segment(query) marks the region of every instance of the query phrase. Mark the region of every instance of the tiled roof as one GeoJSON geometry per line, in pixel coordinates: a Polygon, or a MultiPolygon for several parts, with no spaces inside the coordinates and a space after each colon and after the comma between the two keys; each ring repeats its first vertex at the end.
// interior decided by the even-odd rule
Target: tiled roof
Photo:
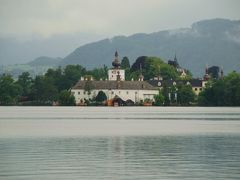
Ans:
{"type": "Polygon", "coordinates": [[[147,82],[145,81],[84,81],[80,80],[76,85],[71,88],[74,89],[85,89],[86,85],[90,87],[92,89],[120,89],[137,90],[156,90],[158,89],[147,82]]]}

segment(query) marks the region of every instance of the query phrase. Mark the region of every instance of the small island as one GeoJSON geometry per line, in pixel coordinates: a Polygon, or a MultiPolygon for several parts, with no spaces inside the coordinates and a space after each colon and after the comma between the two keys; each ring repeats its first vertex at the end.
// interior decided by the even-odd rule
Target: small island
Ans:
{"type": "Polygon", "coordinates": [[[118,53],[116,50],[111,69],[106,66],[100,68],[96,68],[92,70],[86,70],[82,65],[68,65],[63,68],[59,67],[54,69],[50,67],[44,75],[38,75],[32,78],[29,72],[23,72],[15,81],[10,74],[2,74],[0,77],[0,105],[26,105],[30,106],[39,105],[43,105],[84,106],[240,106],[240,73],[233,72],[224,77],[223,70],[216,66],[206,67],[204,78],[193,78],[190,71],[181,67],[178,62],[176,55],[173,60],[169,60],[166,64],[161,58],[155,57],[141,56],[137,58],[135,62],[130,66],[128,57],[123,57],[120,62],[118,53]]]}

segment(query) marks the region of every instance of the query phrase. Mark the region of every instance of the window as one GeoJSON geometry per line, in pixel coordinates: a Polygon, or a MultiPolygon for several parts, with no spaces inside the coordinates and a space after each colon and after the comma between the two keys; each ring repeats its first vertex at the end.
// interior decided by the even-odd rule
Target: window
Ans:
{"type": "Polygon", "coordinates": [[[127,92],[126,90],[126,94],[129,94],[128,90],[127,92]]]}
{"type": "Polygon", "coordinates": [[[197,88],[195,88],[195,91],[197,91],[197,88]]]}
{"type": "Polygon", "coordinates": [[[80,91],[79,90],[78,95],[80,95],[80,91]]]}
{"type": "Polygon", "coordinates": [[[158,82],[158,86],[161,86],[161,82],[158,82]]]}
{"type": "Polygon", "coordinates": [[[119,95],[121,92],[122,91],[119,91],[119,95]]]}
{"type": "Polygon", "coordinates": [[[137,91],[134,93],[137,94],[137,91]]]}
{"type": "Polygon", "coordinates": [[[112,91],[112,94],[114,94],[114,91],[112,91]]]}
{"type": "Polygon", "coordinates": [[[86,93],[86,91],[84,91],[84,96],[86,93]]]}
{"type": "Polygon", "coordinates": [[[200,88],[200,91],[202,91],[202,88],[200,88]]]}

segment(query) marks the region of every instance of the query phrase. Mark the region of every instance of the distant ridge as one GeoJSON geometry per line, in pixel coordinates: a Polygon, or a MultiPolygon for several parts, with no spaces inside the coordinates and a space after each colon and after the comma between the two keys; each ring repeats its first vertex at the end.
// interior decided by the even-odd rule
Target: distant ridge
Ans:
{"type": "Polygon", "coordinates": [[[28,63],[27,64],[31,66],[55,66],[59,64],[62,59],[63,58],[57,57],[59,58],[45,57],[47,56],[42,56],[40,57],[39,57],[28,63]]]}
{"type": "Polygon", "coordinates": [[[61,60],[60,65],[75,64],[80,64],[88,68],[103,66],[103,64],[110,66],[114,51],[118,49],[120,56],[128,56],[132,64],[138,57],[143,55],[148,56],[158,56],[166,60],[173,58],[176,52],[180,65],[188,69],[196,76],[201,76],[204,72],[205,64],[223,66],[225,72],[228,72],[232,70],[240,71],[240,21],[235,21],[224,19],[214,19],[210,20],[205,20],[194,23],[190,28],[185,28],[173,30],[161,31],[149,34],[139,33],[127,37],[125,36],[117,36],[110,39],[104,39],[100,41],[84,45],[76,49],[62,60],[61,60]]]}

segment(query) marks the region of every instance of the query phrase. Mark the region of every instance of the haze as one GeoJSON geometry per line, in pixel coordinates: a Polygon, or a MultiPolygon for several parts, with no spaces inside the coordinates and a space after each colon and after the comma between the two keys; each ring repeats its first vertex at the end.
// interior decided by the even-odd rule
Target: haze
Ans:
{"type": "Polygon", "coordinates": [[[172,29],[184,27],[190,27],[192,23],[203,19],[222,18],[235,20],[240,19],[239,6],[240,8],[240,1],[236,0],[142,0],[40,0],[0,0],[0,46],[2,50],[0,50],[0,64],[21,63],[29,61],[41,55],[50,56],[58,56],[63,57],[81,45],[105,38],[110,38],[116,35],[128,35],[140,32],[148,33],[168,29],[172,29]],[[30,51],[27,53],[20,48],[30,51]]]}

